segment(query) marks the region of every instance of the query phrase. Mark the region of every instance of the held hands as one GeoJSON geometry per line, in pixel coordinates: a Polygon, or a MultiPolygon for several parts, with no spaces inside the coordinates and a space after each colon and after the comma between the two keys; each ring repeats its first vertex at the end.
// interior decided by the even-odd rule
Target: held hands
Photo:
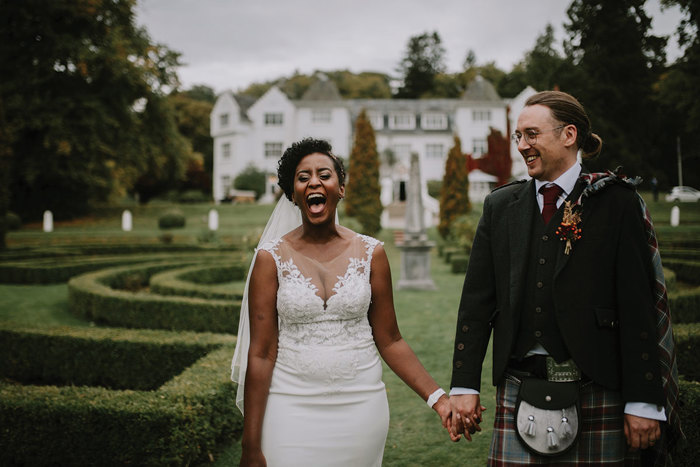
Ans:
{"type": "MultiPolygon", "coordinates": [[[[462,432],[466,439],[471,441],[471,435],[477,431],[481,431],[479,424],[481,421],[481,414],[486,408],[480,405],[478,397],[476,394],[476,405],[478,408],[478,422],[467,422],[466,414],[471,412],[465,411],[461,412],[455,409],[456,405],[456,399],[467,396],[454,396],[450,397],[443,395],[435,404],[433,408],[438,414],[441,419],[443,427],[448,430],[451,440],[455,442],[460,441],[462,432]]],[[[469,420],[474,420],[474,415],[469,420]]]]}
{"type": "Polygon", "coordinates": [[[451,420],[450,435],[453,441],[458,441],[462,432],[468,441],[472,440],[471,435],[477,431],[481,431],[480,424],[482,420],[482,413],[487,409],[480,404],[480,396],[477,394],[470,394],[466,395],[456,395],[449,398],[452,413],[451,420]]]}

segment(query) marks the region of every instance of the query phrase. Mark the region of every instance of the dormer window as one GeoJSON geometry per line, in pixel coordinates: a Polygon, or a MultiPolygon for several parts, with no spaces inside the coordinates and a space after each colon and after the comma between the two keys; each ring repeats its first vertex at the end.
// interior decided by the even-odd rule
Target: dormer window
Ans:
{"type": "Polygon", "coordinates": [[[312,109],[312,123],[331,123],[331,109],[312,109]]]}
{"type": "Polygon", "coordinates": [[[281,126],[283,123],[283,114],[281,113],[265,113],[264,118],[265,126],[281,126]]]}
{"type": "Polygon", "coordinates": [[[219,122],[221,127],[227,127],[229,123],[229,115],[228,113],[224,113],[224,114],[219,115],[219,122]]]}
{"type": "Polygon", "coordinates": [[[491,121],[491,111],[489,110],[473,110],[472,115],[473,117],[473,121],[484,121],[486,122],[491,121]]]}
{"type": "Polygon", "coordinates": [[[389,129],[406,130],[411,130],[415,128],[415,116],[413,113],[405,112],[396,112],[389,115],[389,129]]]}
{"type": "Polygon", "coordinates": [[[429,130],[443,130],[447,129],[447,115],[442,113],[423,113],[421,120],[421,128],[429,130]]]}

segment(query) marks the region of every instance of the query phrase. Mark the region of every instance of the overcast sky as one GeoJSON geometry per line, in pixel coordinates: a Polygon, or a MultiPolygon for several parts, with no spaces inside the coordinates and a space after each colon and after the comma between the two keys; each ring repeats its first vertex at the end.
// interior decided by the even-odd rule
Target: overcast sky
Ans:
{"type": "MultiPolygon", "coordinates": [[[[265,81],[293,74],[296,69],[303,74],[319,70],[376,71],[393,75],[405,51],[408,38],[426,32],[438,31],[445,49],[448,72],[461,71],[468,49],[474,50],[479,65],[494,60],[499,68],[508,71],[534,46],[535,40],[550,22],[560,43],[563,36],[568,0],[316,0],[138,0],[137,23],[147,29],[153,41],[164,44],[181,53],[184,66],[178,71],[183,88],[202,83],[218,91],[243,89],[253,82],[265,81]]],[[[653,26],[655,34],[672,35],[681,17],[677,8],[661,11],[656,0],[648,0],[647,12],[654,20],[653,26]]],[[[674,59],[679,54],[673,36],[669,42],[669,58],[674,59]]]]}

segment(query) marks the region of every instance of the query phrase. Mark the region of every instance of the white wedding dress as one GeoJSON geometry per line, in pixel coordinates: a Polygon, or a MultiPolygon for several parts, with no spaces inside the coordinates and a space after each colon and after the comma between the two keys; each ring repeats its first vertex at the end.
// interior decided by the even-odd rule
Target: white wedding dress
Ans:
{"type": "Polygon", "coordinates": [[[389,413],[380,360],[374,342],[367,315],[371,299],[370,268],[372,254],[379,241],[356,233],[348,248],[326,263],[321,263],[294,250],[284,238],[261,245],[260,249],[267,251],[275,258],[278,279],[277,304],[279,331],[278,352],[263,423],[262,448],[269,466],[348,466],[357,467],[381,465],[389,421],[389,413]]]}

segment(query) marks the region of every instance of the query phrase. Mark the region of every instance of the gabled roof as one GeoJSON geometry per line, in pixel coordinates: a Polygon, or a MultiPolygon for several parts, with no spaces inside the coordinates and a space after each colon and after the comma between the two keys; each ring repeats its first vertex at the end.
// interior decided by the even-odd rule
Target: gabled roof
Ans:
{"type": "Polygon", "coordinates": [[[470,83],[462,96],[462,100],[466,100],[480,102],[493,102],[495,101],[502,102],[501,98],[492,84],[488,80],[484,79],[481,75],[477,75],[470,83]]]}
{"type": "Polygon", "coordinates": [[[318,79],[309,87],[300,100],[303,101],[335,101],[342,100],[341,96],[334,82],[328,78],[325,74],[319,73],[317,76],[318,79]]]}

